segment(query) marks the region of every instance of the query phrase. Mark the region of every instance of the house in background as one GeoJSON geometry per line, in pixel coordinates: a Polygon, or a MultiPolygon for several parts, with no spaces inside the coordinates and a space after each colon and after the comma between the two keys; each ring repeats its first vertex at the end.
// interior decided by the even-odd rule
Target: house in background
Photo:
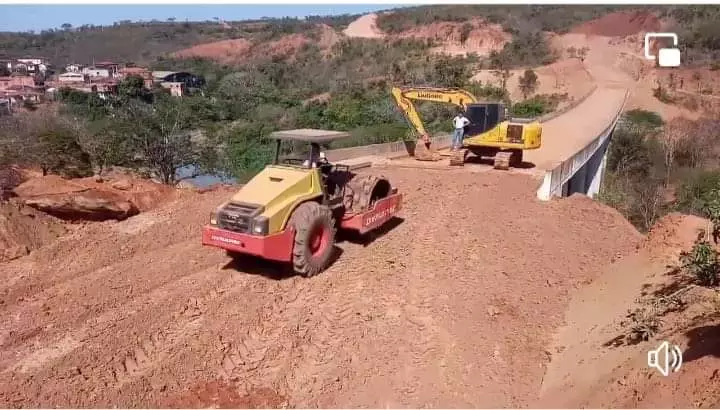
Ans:
{"type": "Polygon", "coordinates": [[[57,80],[61,83],[79,83],[77,82],[84,83],[86,80],[86,75],[78,72],[68,72],[59,75],[57,80]]]}
{"type": "Polygon", "coordinates": [[[144,87],[147,89],[152,89],[154,85],[154,80],[152,74],[148,69],[140,67],[125,67],[120,69],[117,77],[121,80],[130,76],[138,76],[144,79],[144,87]]]}
{"type": "Polygon", "coordinates": [[[111,76],[110,71],[106,68],[101,68],[94,66],[89,67],[82,68],[82,73],[90,78],[98,78],[96,77],[110,78],[111,76]]]}
{"type": "Polygon", "coordinates": [[[109,73],[108,77],[114,77],[118,75],[120,67],[120,64],[108,61],[104,61],[102,62],[97,62],[93,64],[94,67],[98,69],[102,69],[107,70],[108,74],[109,73]]]}
{"type": "Polygon", "coordinates": [[[34,76],[24,76],[14,75],[12,76],[0,77],[0,89],[6,89],[15,86],[32,87],[36,86],[34,76]]]}
{"type": "Polygon", "coordinates": [[[46,65],[46,67],[49,63],[49,60],[47,58],[39,57],[26,57],[24,58],[20,58],[15,60],[19,63],[21,63],[31,65],[46,65]]]}
{"type": "Polygon", "coordinates": [[[81,72],[84,67],[83,65],[74,63],[66,65],[65,70],[66,72],[77,73],[81,72]]]}
{"type": "Polygon", "coordinates": [[[173,96],[177,97],[181,97],[183,96],[185,92],[185,88],[184,83],[180,82],[163,82],[159,84],[164,88],[170,90],[170,94],[173,96]]]}
{"type": "Polygon", "coordinates": [[[170,90],[172,95],[181,96],[190,91],[201,88],[205,83],[204,78],[187,72],[155,71],[152,74],[154,79],[162,87],[170,90]]]}
{"type": "Polygon", "coordinates": [[[25,58],[16,59],[13,65],[12,71],[20,73],[35,74],[43,74],[49,70],[50,64],[48,59],[40,57],[27,57],[25,58]]]}

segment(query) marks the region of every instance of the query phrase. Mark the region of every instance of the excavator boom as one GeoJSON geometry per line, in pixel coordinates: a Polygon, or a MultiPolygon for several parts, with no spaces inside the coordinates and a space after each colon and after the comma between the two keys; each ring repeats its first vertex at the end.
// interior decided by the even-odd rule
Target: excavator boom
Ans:
{"type": "Polygon", "coordinates": [[[428,160],[435,161],[440,159],[440,156],[430,148],[430,137],[426,130],[417,110],[412,101],[414,100],[427,101],[450,104],[457,106],[465,110],[469,104],[478,102],[474,95],[464,90],[456,88],[420,87],[392,87],[392,94],[397,105],[401,110],[416,136],[417,140],[414,155],[417,160],[428,160]]]}

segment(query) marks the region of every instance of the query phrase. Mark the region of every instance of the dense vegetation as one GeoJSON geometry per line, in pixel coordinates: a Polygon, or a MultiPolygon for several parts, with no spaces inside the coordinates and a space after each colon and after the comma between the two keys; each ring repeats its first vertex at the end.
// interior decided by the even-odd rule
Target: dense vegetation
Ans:
{"type": "Polygon", "coordinates": [[[655,113],[642,110],[628,111],[615,133],[608,152],[607,173],[600,195],[601,200],[617,209],[641,230],[648,230],[658,218],[672,211],[694,214],[712,218],[715,212],[713,207],[720,202],[720,172],[718,168],[718,152],[714,145],[714,139],[720,126],[720,121],[713,119],[702,119],[696,122],[680,119],[666,123],[655,113]]]}
{"type": "Polygon", "coordinates": [[[596,18],[613,11],[628,9],[628,6],[566,5],[557,6],[543,5],[444,5],[440,6],[425,6],[394,9],[393,13],[380,15],[378,19],[378,27],[389,33],[397,33],[415,26],[428,24],[441,21],[465,22],[478,17],[483,18],[490,22],[502,25],[505,30],[511,33],[546,31],[561,33],[566,31],[576,24],[596,18]]]}

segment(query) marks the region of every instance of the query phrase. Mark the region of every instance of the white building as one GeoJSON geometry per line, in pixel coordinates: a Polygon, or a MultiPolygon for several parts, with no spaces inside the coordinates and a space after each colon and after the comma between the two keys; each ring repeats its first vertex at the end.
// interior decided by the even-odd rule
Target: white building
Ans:
{"type": "Polygon", "coordinates": [[[102,77],[109,78],[110,76],[110,72],[108,69],[102,68],[91,67],[87,67],[82,69],[82,73],[87,76],[91,78],[102,77]]]}
{"type": "Polygon", "coordinates": [[[85,80],[85,75],[80,73],[70,72],[66,73],[63,73],[58,76],[58,81],[63,82],[84,82],[85,80]]]}
{"type": "Polygon", "coordinates": [[[66,72],[70,72],[77,73],[81,72],[83,66],[79,64],[68,64],[65,68],[66,72]]]}

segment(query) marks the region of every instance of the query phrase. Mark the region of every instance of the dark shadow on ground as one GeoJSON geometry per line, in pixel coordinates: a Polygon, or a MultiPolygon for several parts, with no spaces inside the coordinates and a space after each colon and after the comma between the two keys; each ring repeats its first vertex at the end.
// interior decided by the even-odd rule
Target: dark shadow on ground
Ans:
{"type": "Polygon", "coordinates": [[[683,362],[691,362],[706,356],[712,356],[720,358],[720,322],[720,314],[716,314],[702,317],[697,320],[706,323],[712,323],[695,327],[684,333],[688,340],[687,348],[683,351],[683,362]]]}
{"type": "Polygon", "coordinates": [[[350,231],[344,230],[338,231],[337,240],[339,242],[347,242],[364,246],[368,246],[378,239],[385,235],[402,224],[405,220],[403,218],[393,217],[381,227],[375,230],[362,235],[354,231],[350,231]]]}
{"type": "MultiPolygon", "coordinates": [[[[494,166],[494,159],[487,157],[480,157],[470,154],[465,158],[465,163],[472,164],[478,164],[485,165],[494,166]]],[[[514,168],[519,169],[532,169],[536,167],[534,163],[523,161],[521,164],[509,167],[512,169],[514,168]]]]}
{"type": "MultiPolygon", "coordinates": [[[[299,276],[293,271],[292,264],[288,263],[283,263],[267,260],[249,255],[237,254],[231,257],[233,258],[222,268],[224,269],[237,271],[237,272],[263,276],[270,279],[277,280],[281,280],[288,279],[294,276],[299,276]]],[[[331,267],[342,255],[344,251],[340,247],[334,246],[330,264],[331,267]]],[[[325,274],[322,271],[319,275],[325,274]]]]}

